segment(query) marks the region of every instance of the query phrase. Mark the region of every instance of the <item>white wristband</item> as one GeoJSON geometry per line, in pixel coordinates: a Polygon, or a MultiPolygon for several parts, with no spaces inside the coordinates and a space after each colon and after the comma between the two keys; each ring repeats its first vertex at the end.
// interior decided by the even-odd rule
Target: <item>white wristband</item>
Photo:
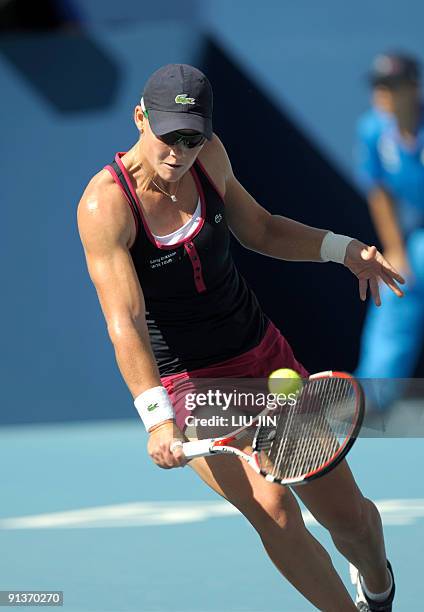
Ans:
{"type": "Polygon", "coordinates": [[[157,424],[168,419],[175,419],[175,413],[170,399],[166,389],[162,386],[158,386],[145,391],[135,398],[134,404],[144,424],[147,431],[152,427],[157,424]]]}
{"type": "Polygon", "coordinates": [[[355,240],[352,237],[336,234],[332,232],[328,232],[324,238],[321,245],[320,254],[322,261],[326,262],[330,261],[343,264],[345,259],[347,247],[352,240],[355,240]]]}

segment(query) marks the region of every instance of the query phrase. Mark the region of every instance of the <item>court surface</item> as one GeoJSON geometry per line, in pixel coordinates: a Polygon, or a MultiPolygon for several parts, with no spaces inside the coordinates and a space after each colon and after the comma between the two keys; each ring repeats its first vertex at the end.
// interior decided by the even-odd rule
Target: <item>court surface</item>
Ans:
{"type": "MultiPolygon", "coordinates": [[[[241,515],[199,481],[190,468],[168,471],[158,469],[151,462],[145,450],[147,437],[140,422],[135,420],[57,424],[0,427],[0,472],[1,494],[0,517],[0,590],[64,590],[64,609],[68,612],[301,612],[315,609],[282,578],[266,556],[257,535],[241,515]]],[[[388,552],[396,573],[398,594],[394,610],[400,612],[422,610],[421,583],[422,550],[424,539],[424,488],[422,474],[424,459],[424,439],[393,439],[360,439],[350,453],[350,463],[364,493],[376,501],[383,515],[388,552]]],[[[312,532],[327,548],[346,583],[348,579],[347,563],[335,550],[326,532],[305,513],[305,519],[312,532]]]]}

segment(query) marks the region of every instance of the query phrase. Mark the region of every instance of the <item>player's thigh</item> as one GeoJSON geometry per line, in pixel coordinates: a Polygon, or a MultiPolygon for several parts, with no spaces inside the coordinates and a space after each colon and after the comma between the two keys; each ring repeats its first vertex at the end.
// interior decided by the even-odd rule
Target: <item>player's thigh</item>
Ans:
{"type": "Polygon", "coordinates": [[[346,461],[344,459],[339,465],[326,475],[306,484],[293,487],[293,489],[319,523],[331,531],[350,531],[354,526],[361,526],[365,509],[365,500],[346,461]]]}
{"type": "MultiPolygon", "coordinates": [[[[193,459],[188,464],[208,486],[239,509],[246,517],[259,531],[268,524],[270,520],[277,521],[282,525],[292,524],[298,526],[303,524],[298,503],[289,488],[276,484],[270,483],[257,473],[242,460],[234,456],[218,455],[193,459]]],[[[204,432],[200,426],[197,432],[192,432],[187,436],[189,440],[200,439],[211,437],[208,428],[204,432]]],[[[249,453],[251,449],[251,434],[237,441],[236,446],[249,453]]]]}
{"type": "MultiPolygon", "coordinates": [[[[295,533],[299,527],[304,527],[303,521],[298,503],[289,488],[268,482],[261,476],[257,474],[246,464],[236,457],[231,457],[227,455],[217,455],[213,457],[204,457],[191,460],[189,465],[208,486],[236,507],[263,536],[269,528],[277,525],[295,533]]],[[[240,445],[241,449],[248,450],[246,446],[240,445]]]]}

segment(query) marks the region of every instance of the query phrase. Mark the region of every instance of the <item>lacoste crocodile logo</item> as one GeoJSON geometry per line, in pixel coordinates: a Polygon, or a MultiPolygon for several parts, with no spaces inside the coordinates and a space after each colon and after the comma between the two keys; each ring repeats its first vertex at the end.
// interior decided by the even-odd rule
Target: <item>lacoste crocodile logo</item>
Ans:
{"type": "Polygon", "coordinates": [[[188,97],[188,95],[184,93],[180,94],[178,94],[175,98],[175,103],[178,104],[189,104],[194,105],[195,103],[195,99],[191,97],[188,97]]]}

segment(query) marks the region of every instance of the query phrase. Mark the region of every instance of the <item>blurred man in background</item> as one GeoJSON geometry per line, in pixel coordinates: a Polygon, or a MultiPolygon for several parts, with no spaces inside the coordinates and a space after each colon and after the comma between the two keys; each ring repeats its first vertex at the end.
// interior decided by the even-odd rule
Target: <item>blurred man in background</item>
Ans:
{"type": "MultiPolygon", "coordinates": [[[[370,77],[373,93],[373,107],[360,118],[358,125],[357,169],[361,186],[365,189],[373,222],[386,258],[408,279],[404,299],[398,300],[382,287],[384,307],[370,307],[363,332],[360,357],[356,375],[361,378],[388,379],[410,378],[413,374],[422,348],[424,332],[424,117],[422,100],[420,96],[420,67],[416,59],[406,54],[380,54],[374,61],[370,77]]],[[[376,382],[375,408],[385,410],[400,396],[402,387],[399,381],[392,380],[381,383],[376,382]]]]}

